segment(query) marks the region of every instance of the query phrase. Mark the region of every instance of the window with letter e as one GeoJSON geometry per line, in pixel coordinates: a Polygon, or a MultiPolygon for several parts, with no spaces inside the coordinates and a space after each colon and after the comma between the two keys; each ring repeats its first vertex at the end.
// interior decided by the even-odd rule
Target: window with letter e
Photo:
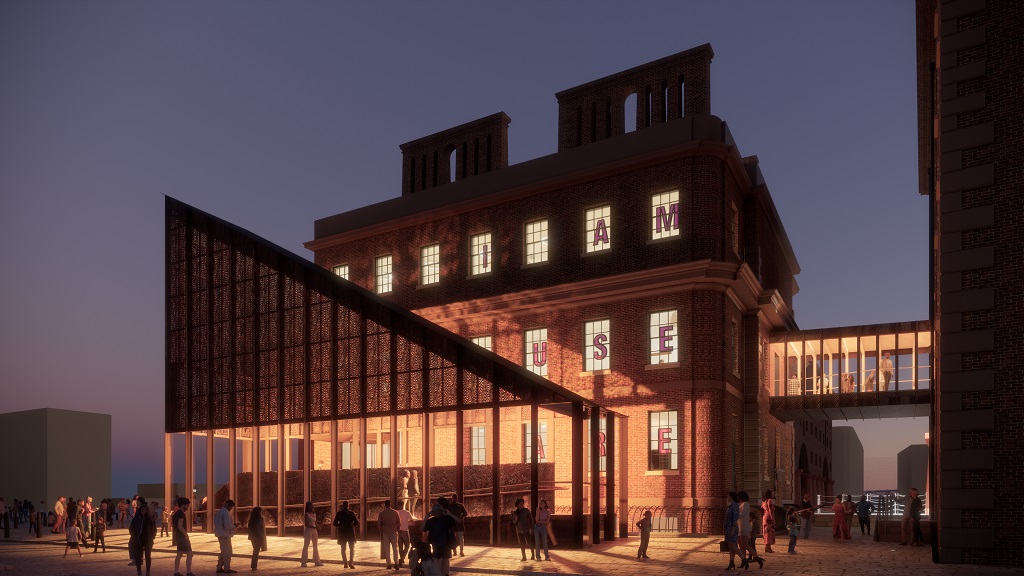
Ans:
{"type": "Polygon", "coordinates": [[[649,470],[678,470],[678,432],[677,411],[654,411],[649,413],[649,437],[650,441],[649,454],[649,470]]]}
{"type": "Polygon", "coordinates": [[[650,354],[650,365],[663,364],[679,362],[678,350],[678,315],[676,310],[651,312],[649,326],[650,354]]]}

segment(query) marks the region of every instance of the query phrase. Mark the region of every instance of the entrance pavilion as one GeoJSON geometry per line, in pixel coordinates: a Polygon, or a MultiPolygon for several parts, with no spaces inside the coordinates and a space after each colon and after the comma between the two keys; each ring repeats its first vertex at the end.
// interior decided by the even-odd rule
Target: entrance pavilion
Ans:
{"type": "Polygon", "coordinates": [[[301,531],[303,504],[312,501],[323,534],[343,500],[359,515],[361,535],[367,535],[386,499],[422,518],[437,497],[459,494],[469,512],[466,539],[495,544],[514,539],[508,515],[518,497],[532,509],[544,498],[554,510],[553,528],[559,540],[574,548],[608,539],[626,533],[627,485],[626,419],[244,230],[173,199],[166,198],[166,330],[165,499],[171,500],[173,481],[183,479],[184,497],[204,485],[208,503],[193,502],[194,519],[207,532],[212,531],[212,513],[230,497],[236,503],[236,520],[244,527],[254,505],[262,508],[270,533],[301,531]]]}

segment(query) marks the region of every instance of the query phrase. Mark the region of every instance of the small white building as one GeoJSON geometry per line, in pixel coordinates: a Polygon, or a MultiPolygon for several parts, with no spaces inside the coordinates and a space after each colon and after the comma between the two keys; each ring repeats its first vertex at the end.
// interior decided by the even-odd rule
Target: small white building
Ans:
{"type": "Polygon", "coordinates": [[[91,495],[95,502],[111,496],[112,476],[111,435],[112,415],[48,408],[32,410],[0,414],[0,457],[4,461],[0,478],[0,494],[10,506],[15,499],[32,501],[38,509],[40,501],[45,501],[47,510],[51,510],[58,495],[71,496],[81,499],[91,495]]]}

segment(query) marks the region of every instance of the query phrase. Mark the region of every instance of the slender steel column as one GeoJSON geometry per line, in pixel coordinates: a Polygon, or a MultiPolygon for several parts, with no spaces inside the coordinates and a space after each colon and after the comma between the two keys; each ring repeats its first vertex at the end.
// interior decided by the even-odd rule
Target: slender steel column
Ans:
{"type": "Polygon", "coordinates": [[[303,431],[303,445],[301,451],[301,457],[303,492],[303,503],[311,500],[311,486],[310,482],[311,478],[310,468],[313,461],[312,456],[311,425],[308,421],[301,424],[303,431]]]}
{"type": "Polygon", "coordinates": [[[616,447],[616,436],[615,429],[618,418],[612,413],[606,414],[605,451],[605,505],[606,513],[604,525],[604,539],[608,541],[616,540],[616,503],[615,494],[616,482],[615,477],[616,469],[615,460],[617,452],[616,447]]]}
{"type": "MultiPolygon", "coordinates": [[[[367,487],[368,479],[367,456],[367,444],[366,440],[367,430],[366,417],[362,415],[359,419],[359,440],[358,444],[359,460],[359,511],[360,534],[365,538],[367,527],[367,487]]],[[[365,404],[365,394],[363,403],[365,404]]]]}
{"type": "Polygon", "coordinates": [[[582,402],[576,401],[572,403],[572,485],[571,490],[572,512],[572,526],[571,545],[575,548],[582,548],[585,525],[583,510],[584,500],[584,460],[583,407],[582,402]]]}
{"type": "Polygon", "coordinates": [[[601,542],[600,495],[600,411],[595,407],[590,407],[590,468],[589,472],[590,478],[590,511],[591,515],[590,530],[590,544],[597,544],[601,542]]]}
{"type": "Polygon", "coordinates": [[[618,418],[619,424],[619,435],[622,439],[623,449],[619,451],[620,455],[619,470],[619,492],[620,496],[619,503],[619,537],[623,538],[627,538],[629,533],[628,518],[628,488],[629,452],[628,447],[629,443],[628,424],[629,420],[626,416],[618,418]]]}
{"type": "Polygon", "coordinates": [[[262,506],[259,499],[260,493],[260,482],[262,469],[260,455],[260,426],[254,424],[252,428],[251,459],[252,457],[252,506],[262,506]]]}
{"type": "Polygon", "coordinates": [[[285,494],[286,484],[285,480],[287,469],[286,451],[285,424],[277,424],[277,438],[278,442],[277,449],[277,486],[278,484],[277,497],[278,525],[277,528],[278,536],[285,536],[285,531],[286,512],[285,508],[286,502],[285,494]]]}
{"type": "Polygon", "coordinates": [[[172,480],[173,476],[172,471],[173,464],[172,451],[172,434],[165,433],[164,444],[164,504],[169,509],[174,507],[171,503],[172,495],[172,480]]]}
{"type": "MultiPolygon", "coordinates": [[[[340,467],[340,462],[338,462],[338,452],[339,448],[338,435],[338,421],[335,419],[331,421],[329,432],[331,436],[330,441],[330,456],[329,460],[330,482],[331,516],[332,520],[336,516],[338,509],[339,492],[338,481],[338,471],[340,467]]],[[[333,539],[337,536],[337,528],[332,525],[331,530],[331,535],[333,539]]]]}
{"type": "Polygon", "coordinates": [[[229,465],[228,494],[228,499],[236,500],[238,496],[237,493],[237,448],[236,443],[237,441],[235,428],[229,428],[229,435],[228,439],[229,445],[228,449],[229,465]]]}
{"type": "Polygon", "coordinates": [[[206,533],[213,533],[213,514],[215,503],[215,479],[214,470],[215,466],[214,451],[214,430],[211,429],[206,431],[206,443],[207,447],[206,456],[206,492],[207,504],[205,508],[204,523],[206,533]]]}
{"type": "MultiPolygon", "coordinates": [[[[530,507],[535,509],[539,503],[539,455],[540,451],[539,422],[539,407],[535,400],[531,404],[531,421],[530,428],[531,448],[529,456],[531,477],[530,486],[530,507]]],[[[581,478],[573,477],[574,483],[581,481],[581,478]]]]}
{"type": "Polygon", "coordinates": [[[189,431],[185,433],[185,488],[185,497],[192,499],[190,508],[193,512],[186,515],[186,520],[189,531],[192,529],[192,519],[194,515],[194,511],[198,508],[198,503],[194,501],[195,497],[194,486],[195,488],[194,473],[193,433],[189,431]]]}
{"type": "Polygon", "coordinates": [[[501,462],[500,453],[500,411],[496,403],[491,407],[492,423],[491,438],[492,452],[494,456],[492,460],[492,488],[491,492],[492,498],[492,514],[490,530],[490,542],[491,546],[500,544],[501,539],[500,532],[501,503],[500,498],[500,468],[501,462]]]}

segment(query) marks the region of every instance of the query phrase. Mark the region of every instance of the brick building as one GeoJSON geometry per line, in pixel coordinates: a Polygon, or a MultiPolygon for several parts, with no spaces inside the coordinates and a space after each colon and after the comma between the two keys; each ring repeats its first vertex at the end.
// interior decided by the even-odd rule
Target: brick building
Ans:
{"type": "MultiPolygon", "coordinates": [[[[794,428],[769,415],[768,334],[796,329],[792,307],[799,267],[755,158],[741,156],[725,122],[710,114],[710,46],[705,45],[558,93],[558,153],[508,166],[508,115],[499,113],[402,145],[402,196],[315,222],[315,239],[306,244],[320,266],[627,418],[629,506],[662,506],[681,532],[720,532],[722,500],[729,490],[747,490],[754,498],[774,486],[785,501],[795,498],[794,428]],[[625,104],[635,95],[636,125],[627,133],[625,104]]],[[[814,424],[821,437],[813,444],[819,488],[826,487],[829,426],[814,424]]],[[[567,436],[557,413],[540,422],[558,461],[567,436]]],[[[514,438],[502,446],[519,451],[514,438]]]]}
{"type": "Polygon", "coordinates": [[[1020,253],[1024,243],[1024,173],[1020,167],[1024,158],[1024,41],[1024,3],[1007,0],[917,0],[917,26],[920,192],[932,198],[934,323],[936,346],[934,419],[933,508],[938,524],[937,556],[941,562],[1019,565],[1024,562],[1024,524],[1006,518],[1006,512],[1024,508],[1024,460],[1019,439],[1024,431],[1024,387],[1020,386],[1024,360],[1024,316],[1020,313],[1024,270],[1020,253]]]}

